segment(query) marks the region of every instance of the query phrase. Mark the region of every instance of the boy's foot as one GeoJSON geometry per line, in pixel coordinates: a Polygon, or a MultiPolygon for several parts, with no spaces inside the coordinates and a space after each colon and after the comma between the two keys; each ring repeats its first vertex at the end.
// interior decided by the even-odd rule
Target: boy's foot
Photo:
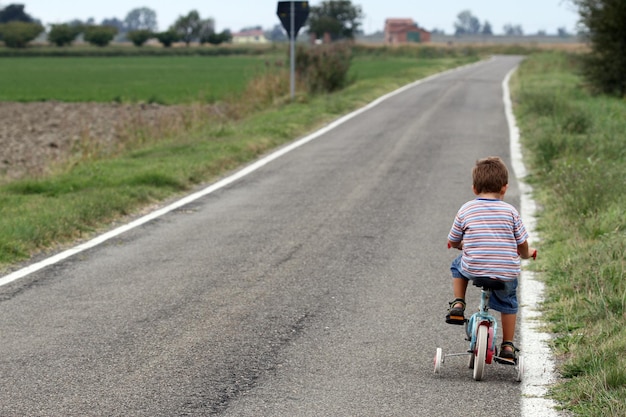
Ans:
{"type": "Polygon", "coordinates": [[[504,341],[501,345],[500,351],[498,356],[494,358],[497,362],[502,364],[513,365],[517,364],[517,353],[520,350],[516,348],[512,342],[508,341],[504,341]]]}
{"type": "Polygon", "coordinates": [[[450,307],[446,316],[446,323],[450,324],[463,325],[465,324],[464,309],[465,311],[466,304],[464,300],[460,298],[456,298],[455,300],[449,303],[450,307]]]}

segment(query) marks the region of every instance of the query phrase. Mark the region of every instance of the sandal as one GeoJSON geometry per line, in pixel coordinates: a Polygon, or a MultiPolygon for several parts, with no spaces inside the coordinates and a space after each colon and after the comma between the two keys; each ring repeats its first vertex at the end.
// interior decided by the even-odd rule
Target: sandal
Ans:
{"type": "Polygon", "coordinates": [[[464,314],[466,304],[463,298],[456,298],[455,300],[449,303],[449,308],[448,313],[445,320],[447,324],[464,325],[466,321],[464,314]],[[461,307],[457,307],[457,303],[461,305],[461,307]]]}
{"type": "Polygon", "coordinates": [[[516,365],[518,357],[517,358],[517,353],[520,350],[514,346],[513,342],[509,341],[503,341],[501,345],[499,355],[494,358],[498,363],[510,365],[516,365]],[[505,347],[511,348],[506,350],[505,347]]]}

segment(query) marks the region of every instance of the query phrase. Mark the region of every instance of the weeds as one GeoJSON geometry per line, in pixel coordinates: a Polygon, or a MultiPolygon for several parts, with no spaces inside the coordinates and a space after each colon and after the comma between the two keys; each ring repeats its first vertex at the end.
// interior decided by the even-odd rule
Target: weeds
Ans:
{"type": "Polygon", "coordinates": [[[352,50],[349,44],[343,43],[334,43],[327,45],[321,45],[310,48],[299,46],[296,52],[296,70],[302,80],[303,79],[309,93],[313,94],[322,93],[331,93],[344,87],[350,82],[349,75],[350,65],[352,57],[352,50]]]}

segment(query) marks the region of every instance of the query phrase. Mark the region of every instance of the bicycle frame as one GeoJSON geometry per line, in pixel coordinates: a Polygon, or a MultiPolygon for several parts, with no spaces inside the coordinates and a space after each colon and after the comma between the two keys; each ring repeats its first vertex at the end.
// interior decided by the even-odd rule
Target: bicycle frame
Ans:
{"type": "Polygon", "coordinates": [[[488,348],[486,358],[486,363],[491,365],[496,349],[496,341],[498,326],[496,318],[489,313],[489,300],[491,293],[490,289],[481,288],[481,298],[478,311],[473,314],[465,323],[466,336],[466,340],[470,342],[468,351],[471,355],[476,353],[477,335],[479,326],[482,324],[486,325],[488,329],[488,348]]]}

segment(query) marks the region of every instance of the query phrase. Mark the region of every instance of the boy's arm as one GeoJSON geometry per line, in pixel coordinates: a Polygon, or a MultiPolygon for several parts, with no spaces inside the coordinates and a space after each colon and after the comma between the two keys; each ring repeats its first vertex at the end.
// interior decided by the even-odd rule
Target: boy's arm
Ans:
{"type": "Polygon", "coordinates": [[[531,258],[536,259],[537,254],[537,250],[535,248],[531,248],[529,245],[527,240],[522,243],[523,244],[518,245],[517,249],[518,253],[522,259],[527,259],[531,258]]]}

